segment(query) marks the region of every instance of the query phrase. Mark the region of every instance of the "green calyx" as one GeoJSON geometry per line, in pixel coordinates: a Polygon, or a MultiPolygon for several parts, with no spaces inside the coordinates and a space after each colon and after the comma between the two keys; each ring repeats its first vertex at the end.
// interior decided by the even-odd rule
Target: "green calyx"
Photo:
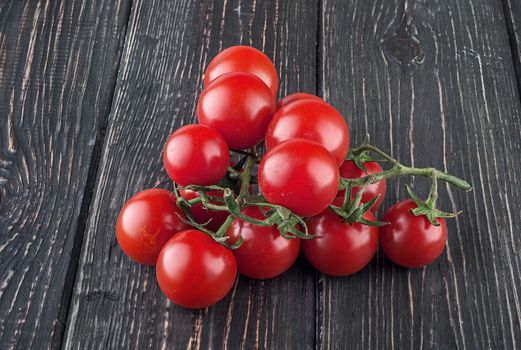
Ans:
{"type": "MultiPolygon", "coordinates": [[[[439,226],[440,224],[437,218],[453,218],[462,213],[462,211],[452,213],[446,212],[441,211],[435,207],[436,197],[437,199],[437,193],[433,196],[434,192],[430,191],[429,198],[425,201],[421,200],[413,191],[409,185],[406,185],[407,192],[412,200],[413,200],[417,207],[410,211],[416,216],[424,216],[428,219],[431,224],[435,226],[439,226]]],[[[433,185],[437,180],[433,180],[433,185]]]]}
{"type": "Polygon", "coordinates": [[[352,186],[348,182],[345,189],[345,194],[341,208],[333,205],[332,204],[329,208],[342,218],[348,224],[359,223],[370,226],[382,226],[388,224],[384,222],[368,220],[364,217],[371,209],[378,200],[380,196],[379,195],[365,203],[361,203],[363,191],[367,186],[367,184],[360,189],[354,199],[352,199],[352,186]]]}

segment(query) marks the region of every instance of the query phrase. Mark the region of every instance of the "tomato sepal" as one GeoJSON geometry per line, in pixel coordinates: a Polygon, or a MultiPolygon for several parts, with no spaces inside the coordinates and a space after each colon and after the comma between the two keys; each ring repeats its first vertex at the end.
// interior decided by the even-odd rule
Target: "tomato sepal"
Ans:
{"type": "Polygon", "coordinates": [[[370,156],[369,152],[365,151],[358,153],[351,149],[346,157],[346,160],[350,160],[351,161],[360,169],[367,174],[368,170],[364,163],[372,162],[383,163],[389,162],[387,161],[389,160],[374,157],[370,156]]]}
{"type": "MultiPolygon", "coordinates": [[[[428,199],[424,201],[414,192],[410,186],[405,184],[409,197],[413,200],[417,207],[411,210],[412,214],[416,216],[424,216],[428,219],[431,224],[435,226],[439,226],[440,224],[437,218],[454,218],[463,212],[462,211],[454,212],[445,212],[440,210],[435,207],[435,201],[432,190],[430,194],[428,199]]],[[[436,181],[434,179],[433,185],[436,181]]]]}
{"type": "Polygon", "coordinates": [[[379,194],[365,203],[361,203],[361,199],[364,189],[367,185],[362,186],[362,189],[356,194],[355,198],[352,198],[352,193],[353,187],[350,181],[345,181],[343,188],[345,189],[345,193],[342,204],[340,207],[334,205],[330,205],[329,208],[342,218],[345,223],[353,224],[358,222],[370,226],[382,226],[387,224],[386,222],[382,222],[375,220],[369,220],[364,217],[378,201],[380,197],[379,194]]]}

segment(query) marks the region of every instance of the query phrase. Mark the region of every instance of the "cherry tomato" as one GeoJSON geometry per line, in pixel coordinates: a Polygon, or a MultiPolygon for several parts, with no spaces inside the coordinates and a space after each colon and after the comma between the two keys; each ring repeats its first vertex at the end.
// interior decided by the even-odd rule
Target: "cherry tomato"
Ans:
{"type": "MultiPolygon", "coordinates": [[[[365,162],[364,164],[368,172],[365,172],[355,165],[354,161],[346,160],[340,168],[340,174],[342,177],[352,179],[364,177],[371,174],[382,172],[383,170],[377,162],[365,162]]],[[[371,209],[372,211],[376,211],[382,203],[386,192],[386,181],[384,180],[367,186],[362,195],[361,203],[366,203],[379,195],[380,196],[371,209]]],[[[354,198],[359,191],[360,187],[357,187],[352,189],[352,198],[354,198]]],[[[343,198],[345,194],[344,190],[338,192],[339,197],[343,198]]]]}
{"type": "Polygon", "coordinates": [[[274,116],[267,129],[265,139],[266,143],[266,147],[268,151],[281,142],[293,138],[303,138],[315,141],[324,146],[333,156],[339,167],[344,161],[349,149],[349,130],[347,125],[342,116],[332,107],[324,102],[319,102],[312,100],[303,100],[293,102],[279,110],[274,116]]]}
{"type": "Polygon", "coordinates": [[[174,195],[168,191],[163,189],[150,189],[138,193],[129,199],[122,208],[119,214],[116,225],[116,237],[119,244],[124,253],[135,261],[139,263],[150,265],[155,265],[160,251],[164,244],[174,235],[180,231],[187,229],[189,227],[176,214],[183,215],[176,203],[176,199],[174,195]]]}
{"type": "Polygon", "coordinates": [[[326,149],[316,142],[304,139],[292,139],[281,143],[268,151],[261,161],[258,174],[260,190],[264,196],[270,203],[283,206],[302,216],[311,216],[316,215],[325,210],[335,197],[338,189],[339,179],[339,169],[334,159],[326,149]]]}
{"type": "Polygon", "coordinates": [[[164,166],[170,178],[179,185],[184,186],[191,184],[204,186],[215,184],[223,178],[227,171],[230,159],[229,150],[225,141],[219,133],[210,127],[202,125],[186,125],[175,131],[170,137],[166,143],[163,155],[164,166]]]}
{"type": "Polygon", "coordinates": [[[268,87],[257,77],[248,73],[228,73],[216,79],[202,92],[197,105],[197,115],[200,123],[214,128],[222,134],[230,148],[238,150],[252,147],[262,140],[267,127],[276,109],[275,100],[268,87]]]}
{"type": "MultiPolygon", "coordinates": [[[[200,203],[191,206],[191,211],[194,218],[199,224],[203,224],[208,223],[207,228],[213,231],[217,231],[224,222],[228,216],[228,212],[222,211],[214,211],[210,210],[205,207],[200,203]]],[[[182,197],[188,200],[200,197],[196,191],[194,191],[185,189],[181,189],[180,193],[182,197]]],[[[221,199],[223,195],[223,191],[218,190],[206,192],[208,196],[221,197],[221,199]]],[[[222,203],[209,201],[215,204],[222,205],[222,203]]]]}
{"type": "Polygon", "coordinates": [[[418,206],[410,199],[395,204],[386,212],[383,218],[383,222],[389,222],[389,224],[379,228],[382,249],[387,257],[396,264],[409,268],[417,268],[428,264],[432,262],[440,256],[445,246],[447,238],[447,230],[444,218],[438,218],[439,226],[432,225],[425,216],[416,216],[410,211],[418,206]]]}
{"type": "Polygon", "coordinates": [[[277,72],[271,60],[264,54],[260,51],[252,47],[246,46],[234,46],[224,50],[212,59],[205,73],[204,80],[205,87],[218,77],[226,73],[235,72],[244,72],[253,74],[260,78],[270,89],[273,95],[276,96],[278,88],[278,79],[277,72]]]}
{"type": "MultiPolygon", "coordinates": [[[[316,235],[316,237],[302,242],[303,251],[307,259],[315,268],[324,273],[333,276],[347,276],[359,271],[365,267],[371,260],[374,256],[378,245],[378,228],[373,226],[369,226],[358,223],[350,224],[343,222],[343,219],[329,209],[316,216],[307,219],[306,221],[310,234],[316,235]]],[[[364,217],[369,220],[374,221],[375,217],[371,212],[367,212],[364,217]]]]}
{"type": "MultiPolygon", "coordinates": [[[[258,226],[239,219],[234,219],[226,234],[230,237],[230,243],[235,243],[241,235],[243,239],[241,246],[233,251],[238,267],[240,273],[250,278],[257,279],[265,279],[272,278],[283,273],[292,265],[298,256],[300,248],[300,239],[297,238],[287,239],[281,236],[276,226],[268,227],[258,226]]],[[[265,218],[261,211],[258,207],[248,207],[242,210],[245,215],[261,220],[265,218]]]]}
{"type": "Polygon", "coordinates": [[[325,101],[319,97],[311,94],[299,92],[300,93],[294,93],[287,96],[282,99],[278,102],[277,109],[280,109],[285,106],[291,103],[296,101],[307,100],[312,100],[325,103],[325,101]]]}
{"type": "Polygon", "coordinates": [[[164,294],[177,305],[187,308],[197,309],[206,307],[214,304],[221,300],[231,289],[235,281],[237,273],[237,264],[231,251],[213,240],[209,235],[197,230],[191,229],[179,233],[170,239],[162,249],[157,261],[156,272],[158,283],[164,294]]]}

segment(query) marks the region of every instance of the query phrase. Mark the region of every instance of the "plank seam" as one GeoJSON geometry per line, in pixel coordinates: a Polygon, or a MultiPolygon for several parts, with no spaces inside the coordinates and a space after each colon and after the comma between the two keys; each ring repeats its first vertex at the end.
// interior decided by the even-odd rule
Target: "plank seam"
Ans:
{"type": "Polygon", "coordinates": [[[71,262],[67,268],[63,292],[56,323],[54,327],[52,340],[51,341],[52,348],[64,348],[66,340],[64,336],[70,309],[78,266],[87,220],[88,219],[98,172],[99,165],[104,144],[106,131],[110,114],[112,110],[112,106],[115,90],[123,56],[124,46],[127,37],[128,25],[132,9],[133,1],[129,0],[126,4],[121,4],[125,7],[122,21],[124,24],[123,33],[120,47],[115,58],[116,64],[114,71],[115,73],[111,78],[108,91],[108,111],[101,116],[91,156],[87,178],[84,188],[77,228],[74,238],[71,253],[71,262]]]}
{"type": "Polygon", "coordinates": [[[514,28],[514,24],[512,19],[512,15],[509,4],[509,0],[501,0],[502,8],[505,21],[505,24],[508,36],[509,45],[512,57],[512,62],[514,70],[516,77],[516,83],[518,95],[518,99],[521,99],[521,59],[519,55],[519,49],[518,45],[516,41],[516,34],[514,28]]]}
{"type": "MultiPolygon", "coordinates": [[[[322,74],[323,76],[322,63],[321,48],[323,44],[323,36],[322,27],[323,23],[322,16],[323,5],[322,0],[317,0],[317,13],[316,46],[316,67],[315,71],[316,77],[315,79],[316,87],[315,95],[323,97],[323,89],[322,74]]],[[[322,339],[322,306],[321,302],[323,291],[321,278],[321,274],[316,270],[314,274],[315,290],[315,331],[314,348],[319,349],[323,348],[322,339]]]]}

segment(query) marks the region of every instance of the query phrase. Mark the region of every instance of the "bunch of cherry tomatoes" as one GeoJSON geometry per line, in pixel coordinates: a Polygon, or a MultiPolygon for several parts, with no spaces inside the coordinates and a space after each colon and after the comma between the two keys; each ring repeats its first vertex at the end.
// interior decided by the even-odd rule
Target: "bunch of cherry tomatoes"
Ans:
{"type": "Polygon", "coordinates": [[[444,218],[455,215],[442,212],[435,208],[438,178],[468,190],[470,186],[460,179],[432,168],[421,169],[406,167],[375,147],[365,145],[349,150],[349,128],[340,112],[319,97],[304,93],[292,94],[277,102],[278,79],[276,70],[270,59],[261,52],[251,47],[237,46],[224,50],[211,61],[204,76],[204,88],[197,105],[198,124],[184,126],[175,131],[166,142],[163,155],[165,170],[174,183],[174,191],[156,188],[143,191],[130,198],[119,214],[116,227],[116,237],[123,251],[136,262],[156,266],[157,281],[164,294],[176,304],[188,308],[203,308],[218,302],[229,292],[236,280],[237,272],[250,278],[267,279],[280,275],[294,263],[301,250],[311,265],[323,273],[334,276],[348,276],[364,268],[374,256],[379,242],[386,256],[398,265],[413,269],[431,263],[442,253],[448,235],[444,218]],[[428,199],[424,202],[410,190],[411,199],[394,204],[378,222],[373,214],[382,203],[386,190],[386,179],[404,175],[430,176],[434,182],[428,199]],[[386,171],[381,168],[382,163],[390,163],[392,167],[386,171]],[[263,156],[259,156],[263,143],[266,150],[263,156]]]}

